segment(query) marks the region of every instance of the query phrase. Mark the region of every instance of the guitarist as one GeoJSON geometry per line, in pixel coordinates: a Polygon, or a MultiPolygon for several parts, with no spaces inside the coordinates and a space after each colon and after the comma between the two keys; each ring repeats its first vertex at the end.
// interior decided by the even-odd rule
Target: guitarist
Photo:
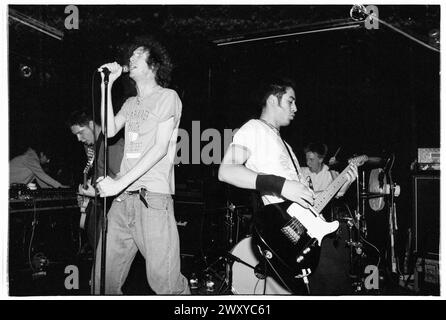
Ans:
{"type": "MultiPolygon", "coordinates": [[[[282,79],[278,79],[267,84],[262,90],[260,105],[262,109],[260,118],[249,120],[236,132],[219,168],[219,180],[233,185],[240,188],[254,189],[259,191],[264,205],[283,202],[285,198],[306,208],[314,205],[315,194],[308,186],[304,178],[298,161],[290,146],[281,138],[280,128],[289,125],[294,118],[297,108],[293,82],[282,79]]],[[[349,179],[354,180],[355,172],[350,172],[349,179]]]]}
{"type": "MultiPolygon", "coordinates": [[[[68,124],[73,135],[77,137],[78,141],[84,144],[86,154],[88,149],[93,150],[93,156],[94,162],[90,164],[91,170],[86,170],[90,177],[85,186],[83,184],[79,185],[79,194],[85,198],[81,205],[87,205],[87,208],[82,208],[87,214],[85,225],[89,244],[94,251],[97,246],[101,228],[102,208],[102,200],[96,202],[96,216],[93,216],[93,206],[95,203],[95,190],[89,181],[96,181],[96,178],[103,175],[104,162],[103,145],[103,136],[100,125],[94,122],[91,115],[85,111],[81,110],[76,110],[69,116],[68,124]]],[[[108,166],[108,172],[110,176],[114,177],[119,173],[124,147],[124,140],[121,136],[116,139],[109,139],[108,144],[109,149],[108,166]]],[[[87,157],[91,157],[90,153],[87,157]]]]}

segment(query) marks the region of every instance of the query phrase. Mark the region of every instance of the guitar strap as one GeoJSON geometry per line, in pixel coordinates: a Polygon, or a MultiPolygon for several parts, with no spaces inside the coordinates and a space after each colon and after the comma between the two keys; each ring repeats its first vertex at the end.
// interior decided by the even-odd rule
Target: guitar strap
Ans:
{"type": "Polygon", "coordinates": [[[298,177],[299,177],[300,179],[301,175],[295,163],[290,150],[289,149],[286,142],[285,142],[281,136],[280,137],[288,153],[292,163],[294,167],[298,177]]]}
{"type": "Polygon", "coordinates": [[[281,136],[277,129],[271,125],[271,124],[266,121],[262,119],[257,119],[267,125],[270,129],[276,133],[282,141],[288,153],[292,163],[299,179],[300,181],[302,176],[295,163],[291,153],[286,142],[285,141],[281,136]]]}

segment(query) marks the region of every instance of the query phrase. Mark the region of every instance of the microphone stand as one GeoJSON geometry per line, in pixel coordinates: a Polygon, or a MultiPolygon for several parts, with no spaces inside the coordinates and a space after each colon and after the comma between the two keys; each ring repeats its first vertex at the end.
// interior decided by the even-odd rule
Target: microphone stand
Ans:
{"type": "MultiPolygon", "coordinates": [[[[106,67],[101,71],[104,73],[104,77],[103,81],[104,85],[104,117],[103,126],[102,130],[104,138],[104,161],[103,178],[107,177],[108,171],[108,146],[107,137],[108,105],[108,90],[109,76],[110,72],[106,67]]],[[[101,262],[100,285],[100,294],[103,295],[105,294],[105,288],[106,252],[107,223],[107,197],[104,197],[103,200],[102,227],[101,250],[101,262]]]]}

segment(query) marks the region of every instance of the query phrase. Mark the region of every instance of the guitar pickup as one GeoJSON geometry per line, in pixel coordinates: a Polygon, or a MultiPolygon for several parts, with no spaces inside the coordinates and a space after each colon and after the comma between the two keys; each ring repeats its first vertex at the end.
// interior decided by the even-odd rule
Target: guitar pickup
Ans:
{"type": "Polygon", "coordinates": [[[282,228],[281,227],[281,231],[293,244],[297,244],[302,234],[306,232],[306,231],[305,227],[295,218],[291,218],[293,219],[286,225],[282,228]]]}

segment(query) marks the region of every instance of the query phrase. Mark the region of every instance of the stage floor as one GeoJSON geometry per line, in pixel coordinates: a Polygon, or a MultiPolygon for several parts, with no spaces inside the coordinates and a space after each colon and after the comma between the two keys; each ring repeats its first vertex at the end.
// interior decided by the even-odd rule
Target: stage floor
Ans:
{"type": "MultiPolygon", "coordinates": [[[[89,280],[91,267],[91,258],[85,257],[77,260],[51,263],[46,267],[44,272],[33,274],[30,268],[10,270],[9,277],[9,296],[90,296],[89,280]],[[73,275],[73,266],[77,267],[79,277],[77,282],[73,282],[69,277],[73,275]]],[[[404,282],[388,278],[380,279],[379,289],[366,290],[363,285],[360,289],[355,284],[355,279],[349,279],[351,283],[346,283],[346,279],[342,277],[335,278],[321,285],[322,278],[316,272],[314,276],[320,279],[310,279],[310,284],[314,290],[311,296],[345,296],[366,295],[375,296],[379,295],[394,296],[439,295],[434,288],[427,288],[417,291],[413,290],[413,281],[404,282]],[[343,292],[339,288],[339,283],[343,284],[343,292]],[[329,287],[336,284],[337,288],[329,287]]],[[[196,296],[215,295],[234,295],[230,282],[234,279],[240,279],[240,275],[228,280],[225,276],[227,271],[224,260],[209,256],[204,259],[198,256],[182,255],[182,272],[189,280],[193,278],[197,279],[197,287],[190,290],[191,294],[196,296]]],[[[154,295],[146,279],[144,262],[143,258],[139,253],[135,259],[123,288],[124,295],[154,295]]],[[[231,285],[236,291],[245,284],[238,280],[231,285]]],[[[252,274],[247,273],[242,277],[256,277],[252,274]]],[[[332,276],[337,277],[332,272],[332,276]]]]}

